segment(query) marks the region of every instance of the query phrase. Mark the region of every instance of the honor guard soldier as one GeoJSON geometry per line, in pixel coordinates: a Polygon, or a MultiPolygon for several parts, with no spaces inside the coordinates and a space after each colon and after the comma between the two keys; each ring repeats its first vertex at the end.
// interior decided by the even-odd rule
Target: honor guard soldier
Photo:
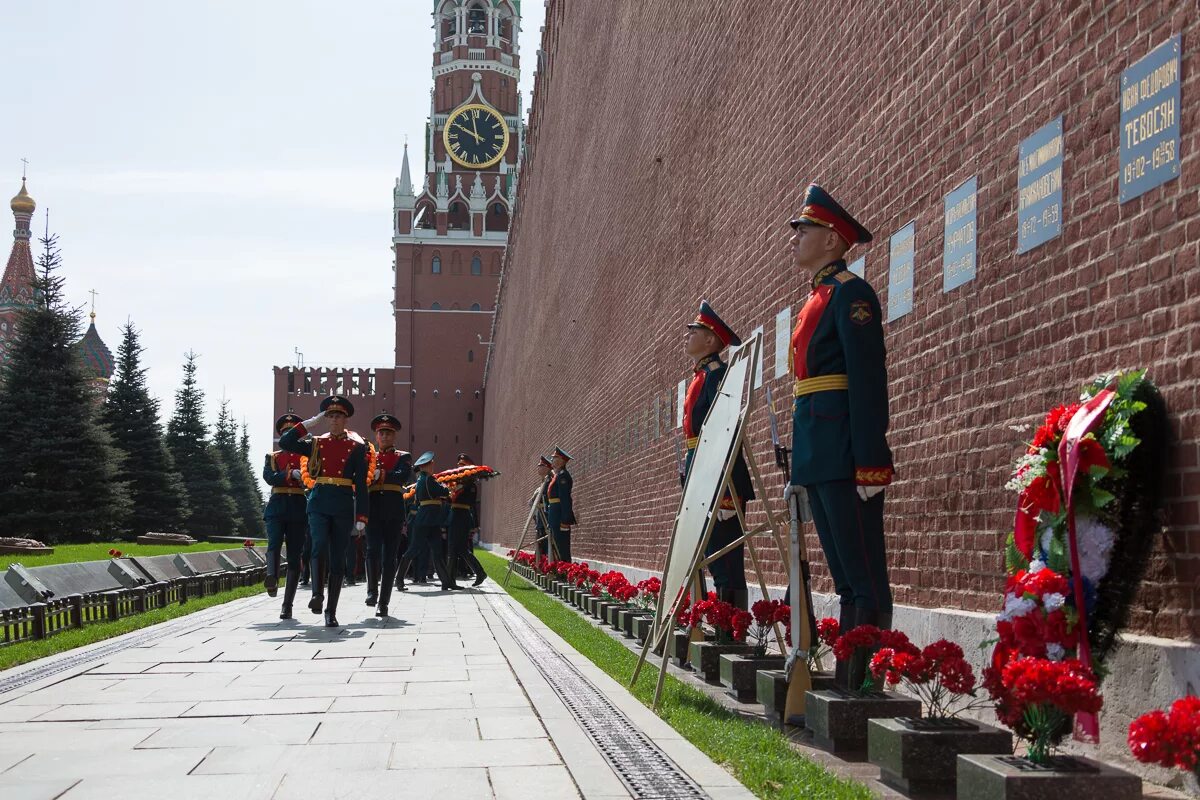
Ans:
{"type": "MultiPolygon", "coordinates": [[[[475,558],[471,541],[471,531],[477,527],[476,509],[478,504],[478,481],[473,478],[467,478],[450,491],[450,513],[448,523],[448,538],[447,573],[453,582],[458,576],[458,563],[460,558],[474,575],[473,586],[479,586],[487,577],[480,562],[475,558]]],[[[457,460],[457,467],[473,466],[473,461],[466,453],[459,453],[457,460]]]]}
{"type": "Polygon", "coordinates": [[[412,473],[411,453],[394,448],[396,432],[402,427],[394,416],[384,413],[375,417],[370,423],[376,439],[377,458],[376,467],[370,479],[370,517],[366,532],[367,540],[367,556],[366,561],[368,588],[366,604],[372,606],[378,604],[376,616],[387,617],[391,591],[404,538],[403,532],[406,519],[405,485],[410,482],[412,473]]]}
{"type": "Polygon", "coordinates": [[[552,456],[553,473],[547,485],[547,525],[560,561],[571,562],[571,526],[577,523],[573,510],[572,491],[572,477],[565,467],[571,458],[561,447],[555,447],[552,456]]]}
{"type": "MultiPolygon", "coordinates": [[[[683,420],[686,454],[684,480],[689,473],[699,440],[700,430],[728,368],[719,355],[727,346],[740,346],[741,340],[721,319],[706,301],[702,301],[697,317],[689,325],[684,339],[686,354],[694,360],[694,372],[685,394],[683,420]]],[[[740,449],[732,472],[733,494],[726,492],[721,500],[711,535],[706,548],[707,557],[744,536],[735,503],[744,514],[748,500],[755,499],[752,480],[740,449]]],[[[747,599],[744,560],[744,546],[740,545],[708,565],[719,598],[743,609],[747,608],[747,599]]]]}
{"type": "Polygon", "coordinates": [[[410,526],[408,547],[399,568],[398,586],[403,590],[403,578],[414,561],[420,563],[422,554],[432,558],[443,589],[459,589],[439,559],[431,552],[432,540],[440,535],[445,522],[444,503],[450,492],[433,477],[434,453],[428,450],[413,463],[418,470],[413,500],[417,509],[410,526]]]}
{"type": "MultiPolygon", "coordinates": [[[[800,312],[790,344],[794,377],[793,445],[789,494],[801,487],[811,507],[812,516],[841,605],[841,630],[868,623],[883,628],[891,627],[892,601],[887,569],[883,527],[884,488],[893,480],[893,460],[886,438],[889,421],[887,375],[880,303],[869,283],[848,270],[843,257],[852,246],[870,241],[873,236],[825,191],[815,184],[808,186],[801,212],[789,222],[794,231],[791,241],[794,264],[810,283],[810,293],[800,312]]],[[[851,663],[839,662],[837,679],[844,688],[859,689],[866,671],[867,652],[863,648],[851,663]]]]}
{"type": "Polygon", "coordinates": [[[547,488],[550,481],[553,467],[552,462],[543,455],[539,455],[538,472],[541,482],[536,499],[534,500],[535,506],[534,514],[536,531],[535,553],[538,558],[551,555],[553,551],[549,543],[549,537],[545,522],[547,510],[547,488]]]}
{"type": "Polygon", "coordinates": [[[307,504],[309,528],[312,538],[311,580],[313,595],[308,607],[315,613],[321,613],[324,600],[320,559],[326,555],[329,566],[328,605],[324,613],[325,626],[337,627],[336,611],[342,585],[345,561],[343,555],[353,531],[361,535],[369,518],[369,504],[367,486],[369,447],[358,435],[346,429],[346,419],[353,415],[353,406],[347,398],[335,395],[323,400],[317,415],[285,431],[280,438],[280,449],[307,457],[307,473],[313,483],[307,504]],[[323,419],[329,423],[330,432],[317,436],[310,435],[308,428],[323,419]]]}
{"type": "MultiPolygon", "coordinates": [[[[282,547],[286,546],[287,566],[285,589],[280,619],[292,619],[293,601],[299,584],[307,529],[306,500],[300,472],[300,457],[294,453],[277,451],[266,456],[262,479],[271,486],[271,495],[263,513],[268,535],[266,589],[270,596],[276,596],[282,547]]],[[[277,437],[301,421],[300,417],[291,413],[280,416],[274,424],[277,437]]]]}

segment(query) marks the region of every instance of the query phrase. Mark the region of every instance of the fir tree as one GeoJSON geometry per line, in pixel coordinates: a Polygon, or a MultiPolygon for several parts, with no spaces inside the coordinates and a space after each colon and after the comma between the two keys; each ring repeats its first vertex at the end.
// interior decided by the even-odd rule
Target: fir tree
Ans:
{"type": "Polygon", "coordinates": [[[264,534],[263,509],[261,496],[257,491],[248,459],[244,457],[238,442],[238,428],[229,410],[228,401],[222,400],[214,437],[214,443],[223,463],[236,509],[236,517],[239,535],[260,537],[264,534]]]}
{"type": "Polygon", "coordinates": [[[119,532],[131,509],[119,458],[97,416],[97,398],[75,348],[81,330],[81,311],[66,304],[63,279],[56,274],[62,263],[55,235],[40,239],[43,247],[34,284],[35,304],[22,312],[8,361],[0,378],[0,514],[5,534],[27,536],[49,542],[86,541],[119,532]]]}
{"type": "Polygon", "coordinates": [[[165,445],[159,418],[159,401],[150,395],[146,381],[146,368],[142,366],[141,356],[144,350],[139,341],[139,333],[131,321],[122,328],[123,338],[118,350],[116,368],[101,418],[116,448],[121,451],[133,509],[127,526],[133,534],[140,535],[150,531],[181,531],[188,513],[187,496],[183,482],[165,445]]]}
{"type": "Polygon", "coordinates": [[[186,531],[193,534],[230,536],[236,533],[236,509],[231,496],[231,488],[219,455],[209,440],[207,427],[203,420],[203,395],[196,382],[196,354],[190,352],[185,356],[183,382],[176,393],[175,409],[167,427],[166,444],[177,470],[183,478],[189,501],[189,512],[185,520],[186,531]]]}

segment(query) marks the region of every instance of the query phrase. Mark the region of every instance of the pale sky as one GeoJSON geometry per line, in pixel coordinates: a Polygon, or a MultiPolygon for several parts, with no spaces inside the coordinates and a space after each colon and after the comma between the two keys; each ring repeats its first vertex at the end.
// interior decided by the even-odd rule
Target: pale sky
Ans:
{"type": "MultiPolygon", "coordinates": [[[[0,198],[8,199],[20,189],[21,158],[28,158],[29,190],[38,206],[32,229],[40,237],[49,208],[51,232],[59,233],[68,297],[83,305],[95,288],[98,331],[115,354],[127,316],[141,329],[151,391],[162,400],[164,424],[171,412],[185,351],[195,349],[210,424],[224,392],[238,418],[249,421],[256,467],[272,439],[272,366],[294,363],[296,347],[311,365],[390,366],[393,359],[391,232],[392,188],[400,170],[405,136],[410,144],[415,184],[420,181],[424,128],[429,109],[433,38],[430,0],[350,0],[339,4],[309,0],[209,0],[191,3],[138,0],[0,2],[0,51],[7,75],[0,97],[0,198]]],[[[534,0],[522,3],[522,92],[527,110],[545,8],[534,0]]],[[[5,234],[1,246],[6,260],[12,240],[5,234]]]]}

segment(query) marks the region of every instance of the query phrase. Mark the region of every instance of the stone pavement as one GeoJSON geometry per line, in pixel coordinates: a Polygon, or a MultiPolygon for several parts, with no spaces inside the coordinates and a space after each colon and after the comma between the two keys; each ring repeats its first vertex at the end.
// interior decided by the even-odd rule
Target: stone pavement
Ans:
{"type": "Polygon", "coordinates": [[[0,796],[7,800],[35,800],[137,797],[266,799],[381,798],[500,798],[753,797],[745,788],[489,581],[480,589],[451,594],[420,586],[393,598],[393,618],[381,623],[364,604],[363,585],[343,590],[339,629],[327,629],[299,603],[296,621],[278,621],[278,601],[262,594],[0,674],[0,796]]]}

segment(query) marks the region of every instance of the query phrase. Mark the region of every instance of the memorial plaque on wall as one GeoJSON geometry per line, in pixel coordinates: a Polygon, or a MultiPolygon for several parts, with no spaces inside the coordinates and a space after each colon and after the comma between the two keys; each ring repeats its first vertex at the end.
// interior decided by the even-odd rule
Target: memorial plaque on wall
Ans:
{"type": "Polygon", "coordinates": [[[888,275],[888,322],[892,321],[910,312],[913,306],[913,269],[915,257],[915,220],[891,236],[888,275]]]}
{"type": "Polygon", "coordinates": [[[847,269],[861,278],[865,278],[865,256],[862,256],[849,264],[847,269]]]}
{"type": "Polygon", "coordinates": [[[775,319],[775,358],[774,377],[781,377],[787,374],[789,370],[789,353],[791,346],[791,337],[793,332],[791,322],[791,310],[789,305],[778,312],[775,319]]]}
{"type": "Polygon", "coordinates": [[[1018,240],[1017,253],[1023,253],[1058,236],[1061,232],[1062,213],[1063,137],[1063,117],[1059,116],[1019,144],[1018,195],[1018,240]]]}
{"type": "Polygon", "coordinates": [[[1120,87],[1120,114],[1119,201],[1124,203],[1180,175],[1181,58],[1181,37],[1176,34],[1122,73],[1120,87]]]}
{"type": "Polygon", "coordinates": [[[974,279],[976,274],[977,232],[976,219],[977,197],[977,177],[972,177],[944,197],[944,249],[943,258],[944,292],[948,292],[974,279]]]}

